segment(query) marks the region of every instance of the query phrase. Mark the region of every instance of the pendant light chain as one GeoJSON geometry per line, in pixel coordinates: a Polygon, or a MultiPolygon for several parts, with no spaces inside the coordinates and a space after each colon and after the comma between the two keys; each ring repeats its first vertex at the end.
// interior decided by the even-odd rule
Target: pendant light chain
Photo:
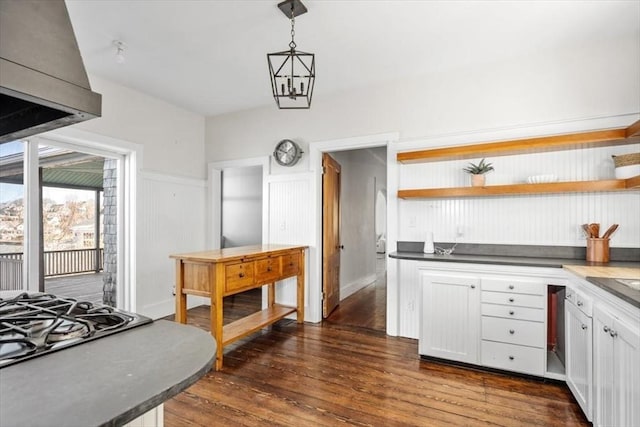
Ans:
{"type": "Polygon", "coordinates": [[[295,50],[296,46],[296,44],[294,40],[295,32],[295,27],[294,29],[295,23],[295,17],[293,13],[293,9],[292,7],[292,12],[290,20],[291,24],[291,42],[289,43],[289,47],[293,50],[295,50]]]}

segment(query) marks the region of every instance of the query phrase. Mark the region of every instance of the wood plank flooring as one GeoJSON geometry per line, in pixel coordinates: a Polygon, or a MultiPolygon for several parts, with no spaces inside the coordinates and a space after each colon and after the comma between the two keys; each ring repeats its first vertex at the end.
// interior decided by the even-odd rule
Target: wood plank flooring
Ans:
{"type": "MultiPolygon", "coordinates": [[[[417,353],[417,340],[385,336],[384,332],[341,323],[334,319],[320,324],[298,324],[294,321],[284,320],[251,336],[225,347],[225,366],[221,372],[210,372],[187,390],[165,403],[165,427],[196,426],[343,426],[585,426],[589,425],[565,384],[550,383],[455,367],[421,360],[417,353]]],[[[233,300],[225,299],[225,323],[259,309],[260,291],[236,295],[233,300]]],[[[208,306],[189,310],[188,322],[208,331],[209,319],[208,306]]],[[[371,305],[359,308],[371,312],[371,305]]]]}
{"type": "Polygon", "coordinates": [[[104,273],[88,273],[82,274],[70,275],[45,278],[45,292],[60,296],[64,296],[74,298],[81,301],[87,301],[100,304],[102,303],[103,287],[103,279],[104,273]]]}

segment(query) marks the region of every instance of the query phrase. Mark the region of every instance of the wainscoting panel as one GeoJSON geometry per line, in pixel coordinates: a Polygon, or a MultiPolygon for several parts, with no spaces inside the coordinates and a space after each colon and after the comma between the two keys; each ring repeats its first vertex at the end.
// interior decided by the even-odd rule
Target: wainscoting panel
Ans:
{"type": "MultiPolygon", "coordinates": [[[[311,183],[312,175],[308,173],[303,174],[273,175],[267,179],[268,193],[268,210],[269,214],[267,238],[266,242],[272,244],[307,245],[313,238],[313,227],[310,210],[311,200],[311,183]]],[[[289,305],[296,305],[296,279],[292,278],[279,282],[276,287],[276,302],[289,305]]],[[[309,254],[307,251],[306,264],[307,278],[309,275],[309,254]]],[[[305,305],[308,306],[308,292],[305,292],[305,305]]]]}
{"type": "MultiPolygon", "coordinates": [[[[180,178],[152,173],[142,173],[139,180],[137,212],[137,309],[140,313],[156,318],[173,313],[175,306],[173,291],[175,283],[175,261],[169,258],[170,254],[205,250],[205,215],[206,211],[205,202],[206,181],[193,179],[180,178]]],[[[202,301],[193,297],[188,297],[189,307],[199,305],[202,301]]]]}
{"type": "MultiPolygon", "coordinates": [[[[599,222],[603,231],[613,223],[619,223],[620,227],[611,240],[611,247],[637,247],[640,243],[640,190],[623,192],[569,193],[546,195],[533,195],[443,199],[399,200],[399,240],[424,240],[426,232],[433,231],[435,241],[481,243],[586,246],[579,224],[599,222]]],[[[487,157],[487,161],[492,163],[496,170],[487,174],[487,185],[523,183],[528,176],[543,174],[556,174],[559,181],[614,179],[614,166],[611,156],[640,151],[640,144],[626,146],[583,149],[546,153],[535,153],[491,158],[487,157]]],[[[457,160],[417,164],[399,165],[399,189],[469,186],[469,175],[462,170],[470,161],[457,160]]],[[[471,159],[475,164],[481,159],[471,159]]]]}

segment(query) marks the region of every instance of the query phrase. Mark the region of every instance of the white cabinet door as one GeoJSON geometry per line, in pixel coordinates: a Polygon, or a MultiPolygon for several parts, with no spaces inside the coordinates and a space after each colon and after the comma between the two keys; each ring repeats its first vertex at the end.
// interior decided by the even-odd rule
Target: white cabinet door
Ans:
{"type": "Polygon", "coordinates": [[[592,402],[592,319],[588,317],[572,303],[567,301],[565,305],[565,348],[566,380],[567,384],[589,421],[593,420],[591,408],[592,402]]]}
{"type": "Polygon", "coordinates": [[[475,364],[479,364],[479,348],[480,336],[479,331],[480,317],[479,278],[471,275],[455,274],[439,274],[435,275],[427,272],[421,272],[420,277],[422,296],[419,349],[419,354],[450,360],[475,364]]]}
{"type": "Polygon", "coordinates": [[[637,327],[630,326],[608,311],[597,305],[594,309],[594,357],[594,426],[640,426],[640,332],[637,327]]]}
{"type": "Polygon", "coordinates": [[[634,328],[620,320],[615,320],[613,327],[614,365],[614,402],[617,407],[614,426],[640,426],[640,333],[637,328],[634,328]]]}

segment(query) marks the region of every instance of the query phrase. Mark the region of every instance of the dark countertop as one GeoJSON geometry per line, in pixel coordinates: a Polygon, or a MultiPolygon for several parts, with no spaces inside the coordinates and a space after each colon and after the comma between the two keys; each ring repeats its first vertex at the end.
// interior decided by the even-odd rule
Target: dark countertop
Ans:
{"type": "Polygon", "coordinates": [[[61,426],[69,427],[110,426],[121,425],[134,419],[179,393],[194,383],[209,371],[214,361],[216,346],[211,334],[197,328],[168,321],[162,320],[59,351],[0,369],[0,426],[14,427],[61,426]]]}
{"type": "Polygon", "coordinates": [[[587,277],[586,280],[604,290],[616,296],[634,306],[640,309],[640,290],[636,290],[622,284],[611,278],[593,277],[587,277]]]}
{"type": "Polygon", "coordinates": [[[488,264],[503,265],[541,267],[561,268],[565,265],[597,266],[618,267],[640,267],[640,262],[614,261],[605,264],[588,262],[584,259],[552,258],[485,255],[454,254],[448,255],[426,254],[418,252],[398,252],[389,253],[389,257],[398,259],[424,261],[488,264]]]}

